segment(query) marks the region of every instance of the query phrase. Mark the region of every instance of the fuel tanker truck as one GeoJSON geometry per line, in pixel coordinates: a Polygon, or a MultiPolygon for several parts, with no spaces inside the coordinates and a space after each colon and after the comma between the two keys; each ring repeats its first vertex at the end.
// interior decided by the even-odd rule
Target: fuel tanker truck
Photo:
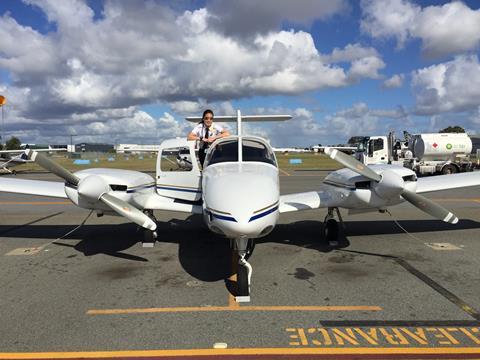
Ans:
{"type": "Polygon", "coordinates": [[[362,142],[359,143],[356,153],[356,158],[367,165],[372,164],[379,164],[386,163],[400,165],[412,169],[419,175],[450,174],[459,172],[472,171],[474,167],[473,163],[470,159],[470,155],[472,151],[472,139],[465,133],[437,133],[406,135],[404,140],[396,139],[394,133],[390,132],[388,136],[376,136],[364,137],[362,142]]]}

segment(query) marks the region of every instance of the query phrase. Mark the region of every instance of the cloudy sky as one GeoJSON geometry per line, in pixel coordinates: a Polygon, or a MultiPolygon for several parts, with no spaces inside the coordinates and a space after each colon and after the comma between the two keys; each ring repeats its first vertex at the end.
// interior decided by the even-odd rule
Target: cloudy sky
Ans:
{"type": "Polygon", "coordinates": [[[450,125],[461,125],[474,135],[480,133],[480,1],[330,0],[155,1],[63,0],[0,0],[0,94],[7,98],[3,130],[5,139],[16,135],[22,142],[70,144],[70,134],[76,135],[73,142],[158,143],[166,138],[186,135],[192,126],[182,118],[200,114],[206,108],[212,108],[216,115],[233,115],[238,108],[245,114],[292,114],[294,119],[284,123],[248,125],[249,133],[268,137],[274,146],[300,146],[345,143],[350,136],[383,134],[389,131],[433,132],[450,125]]]}

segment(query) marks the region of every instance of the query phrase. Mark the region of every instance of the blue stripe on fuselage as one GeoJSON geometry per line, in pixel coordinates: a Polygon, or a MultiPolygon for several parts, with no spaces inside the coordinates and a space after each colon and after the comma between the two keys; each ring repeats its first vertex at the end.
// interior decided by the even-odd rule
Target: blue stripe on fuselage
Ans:
{"type": "Polygon", "coordinates": [[[208,214],[215,218],[222,220],[236,222],[238,221],[235,218],[228,216],[217,214],[214,213],[210,211],[207,211],[208,214]]]}
{"type": "Polygon", "coordinates": [[[277,210],[278,209],[278,205],[262,213],[255,215],[250,218],[249,222],[256,220],[269,214],[277,210]]]}
{"type": "Polygon", "coordinates": [[[201,193],[201,191],[199,190],[191,189],[179,188],[171,187],[161,186],[157,186],[157,189],[168,190],[175,191],[179,191],[195,193],[201,193]]]}

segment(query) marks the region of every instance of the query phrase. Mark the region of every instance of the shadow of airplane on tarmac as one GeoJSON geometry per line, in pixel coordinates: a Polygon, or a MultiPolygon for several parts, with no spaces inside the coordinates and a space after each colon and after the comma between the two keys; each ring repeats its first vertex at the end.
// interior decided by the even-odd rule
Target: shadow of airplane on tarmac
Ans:
{"type": "MultiPolygon", "coordinates": [[[[103,254],[131,261],[146,262],[155,260],[153,255],[150,259],[149,254],[159,254],[161,250],[161,243],[169,243],[178,244],[178,257],[181,265],[188,274],[202,281],[212,282],[224,279],[230,291],[231,288],[228,279],[235,271],[235,262],[228,239],[212,233],[206,228],[200,215],[191,215],[186,220],[174,219],[158,223],[158,242],[155,248],[143,251],[142,256],[138,255],[139,249],[135,248],[142,237],[142,232],[132,223],[118,224],[92,225],[86,224],[65,238],[58,239],[72,229],[72,225],[28,225],[24,226],[8,225],[0,225],[0,237],[17,238],[51,239],[54,245],[72,248],[86,256],[93,256],[103,254]]],[[[349,247],[349,236],[397,234],[404,232],[391,220],[369,221],[346,221],[342,239],[338,245],[332,248],[322,237],[323,222],[310,220],[277,225],[273,232],[266,237],[257,240],[256,244],[269,243],[279,243],[313,249],[325,253],[337,249],[349,247]]],[[[460,220],[458,224],[452,225],[436,220],[401,220],[400,225],[411,233],[476,229],[480,228],[480,223],[472,220],[460,220]]]]}

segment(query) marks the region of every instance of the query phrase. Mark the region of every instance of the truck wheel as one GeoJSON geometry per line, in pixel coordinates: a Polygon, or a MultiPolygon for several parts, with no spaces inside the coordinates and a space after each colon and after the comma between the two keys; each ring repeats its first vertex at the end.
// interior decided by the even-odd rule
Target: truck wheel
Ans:
{"type": "Polygon", "coordinates": [[[442,174],[446,175],[451,174],[453,174],[457,172],[457,168],[453,165],[445,165],[442,170],[442,174]]]}

